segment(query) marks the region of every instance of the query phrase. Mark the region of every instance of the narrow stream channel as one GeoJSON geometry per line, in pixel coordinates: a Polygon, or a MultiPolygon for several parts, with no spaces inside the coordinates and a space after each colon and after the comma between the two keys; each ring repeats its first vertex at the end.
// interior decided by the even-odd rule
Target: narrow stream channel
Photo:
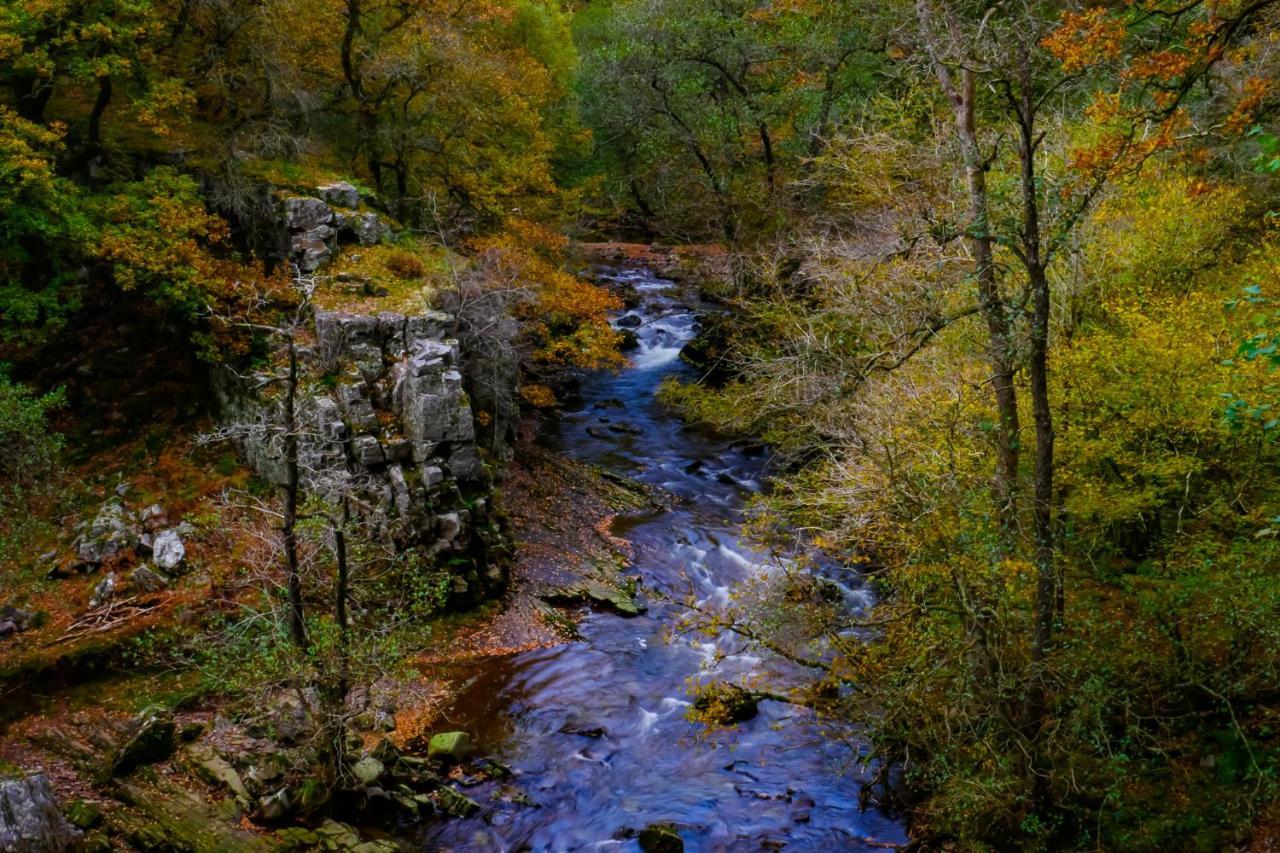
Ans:
{"type": "MultiPolygon", "coordinates": [[[[688,684],[717,650],[740,650],[741,640],[669,637],[677,608],[649,597],[647,614],[630,619],[595,611],[580,625],[582,640],[486,663],[461,696],[455,721],[475,734],[485,750],[513,768],[511,783],[487,783],[465,791],[484,806],[478,817],[430,825],[421,840],[427,850],[639,850],[636,832],[657,821],[676,824],[688,850],[859,850],[906,842],[903,828],[882,813],[858,811],[859,770],[847,744],[822,737],[806,711],[780,702],[762,702],[758,717],[712,738],[686,718],[688,684]],[[534,805],[503,802],[501,785],[515,785],[534,805]]],[[[765,456],[687,428],[654,400],[661,380],[689,372],[677,355],[697,330],[696,298],[641,267],[611,270],[608,277],[637,291],[640,303],[615,321],[636,331],[641,343],[625,371],[586,377],[578,406],[547,426],[541,439],[549,448],[663,488],[684,499],[672,509],[618,520],[613,530],[635,548],[632,572],[643,577],[643,587],[681,599],[691,592],[708,606],[727,601],[732,589],[752,573],[767,570],[768,559],[740,538],[741,509],[749,496],[763,486],[765,456]]],[[[776,671],[772,662],[737,653],[716,666],[718,678],[776,671]]],[[[852,606],[866,599],[854,582],[845,587],[852,606]]]]}

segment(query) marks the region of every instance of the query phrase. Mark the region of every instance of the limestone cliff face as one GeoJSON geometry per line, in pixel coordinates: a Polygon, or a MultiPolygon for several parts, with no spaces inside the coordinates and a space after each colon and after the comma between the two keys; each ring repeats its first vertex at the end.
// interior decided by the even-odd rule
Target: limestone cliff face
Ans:
{"type": "MultiPolygon", "coordinates": [[[[475,413],[465,388],[455,318],[435,310],[412,315],[388,311],[369,313],[317,309],[311,317],[312,333],[299,336],[298,426],[301,482],[305,488],[324,497],[338,478],[345,484],[368,535],[402,552],[411,549],[453,573],[451,596],[455,603],[470,603],[499,592],[505,585],[505,545],[492,505],[493,477],[476,439],[475,413]]],[[[261,475],[280,486],[286,478],[279,434],[268,426],[284,423],[284,400],[277,381],[282,353],[275,354],[273,368],[248,377],[228,377],[220,385],[224,416],[230,422],[265,425],[260,434],[248,433],[241,439],[242,454],[261,475]]],[[[287,198],[282,227],[293,236],[293,258],[310,257],[309,236],[297,240],[297,218],[287,211],[314,208],[310,226],[333,210],[320,198],[299,200],[287,198]]]]}

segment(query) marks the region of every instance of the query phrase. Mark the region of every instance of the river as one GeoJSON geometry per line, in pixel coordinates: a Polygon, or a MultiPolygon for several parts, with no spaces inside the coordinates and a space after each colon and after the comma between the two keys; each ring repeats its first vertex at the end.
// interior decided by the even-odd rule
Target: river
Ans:
{"type": "MultiPolygon", "coordinates": [[[[486,752],[513,768],[511,783],[488,782],[465,791],[484,806],[477,817],[431,824],[421,839],[427,850],[638,851],[636,832],[657,821],[674,823],[688,851],[788,849],[859,850],[906,842],[902,827],[883,813],[858,810],[861,775],[848,740],[825,737],[805,709],[765,700],[756,718],[712,737],[686,719],[689,681],[699,677],[717,652],[735,652],[714,667],[716,677],[732,679],[777,671],[778,663],[757,657],[736,638],[671,636],[680,609],[650,594],[647,613],[631,619],[604,612],[590,612],[580,626],[581,640],[487,662],[474,674],[451,718],[476,736],[486,752]],[[508,802],[512,784],[533,803],[508,802]]],[[[750,574],[769,570],[770,559],[743,540],[740,528],[744,502],[763,486],[767,459],[757,448],[738,446],[687,427],[654,401],[658,386],[666,377],[689,374],[678,352],[697,333],[697,298],[642,267],[610,269],[605,276],[637,293],[639,303],[614,321],[635,331],[640,341],[626,370],[585,376],[579,400],[557,420],[549,420],[539,440],[551,449],[663,488],[681,498],[672,508],[617,520],[612,532],[630,542],[635,554],[629,572],[642,576],[642,589],[681,599],[690,594],[707,606],[721,605],[750,574]]],[[[851,607],[866,606],[867,594],[853,581],[844,587],[851,607]]]]}

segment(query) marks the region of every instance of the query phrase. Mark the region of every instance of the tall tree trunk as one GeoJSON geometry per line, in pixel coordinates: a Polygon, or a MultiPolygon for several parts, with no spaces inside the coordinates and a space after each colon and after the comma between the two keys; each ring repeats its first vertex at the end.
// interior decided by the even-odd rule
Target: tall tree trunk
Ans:
{"type": "MultiPolygon", "coordinates": [[[[961,66],[956,80],[937,42],[942,37],[937,28],[930,0],[917,0],[917,16],[941,87],[951,104],[964,164],[969,212],[967,236],[974,258],[974,271],[980,310],[988,329],[987,356],[991,369],[991,383],[999,421],[995,442],[997,459],[993,487],[999,520],[1009,539],[1016,527],[1016,487],[1018,478],[1020,426],[1015,383],[1015,368],[1008,308],[1000,294],[994,258],[994,239],[991,232],[988,193],[985,180],[987,165],[981,153],[976,126],[976,73],[967,63],[961,66]]],[[[954,10],[944,5],[947,27],[953,40],[959,37],[954,20],[954,10]]]]}
{"type": "Polygon", "coordinates": [[[111,78],[108,74],[97,78],[98,86],[98,92],[89,118],[88,131],[88,140],[91,153],[96,155],[101,149],[101,124],[102,118],[111,101],[113,88],[111,78]]]}
{"type": "MultiPolygon", "coordinates": [[[[1053,508],[1054,464],[1054,427],[1049,395],[1048,359],[1051,294],[1042,252],[1035,167],[1036,139],[1034,106],[1032,102],[1029,50],[1024,47],[1024,74],[1015,108],[1019,129],[1020,178],[1023,208],[1022,260],[1026,268],[1031,307],[1029,371],[1036,439],[1033,484],[1033,517],[1037,579],[1034,609],[1033,659],[1038,665],[1044,661],[1053,632],[1057,581],[1055,570],[1053,508]]],[[[1036,721],[1044,714],[1041,706],[1030,715],[1036,721]]]]}

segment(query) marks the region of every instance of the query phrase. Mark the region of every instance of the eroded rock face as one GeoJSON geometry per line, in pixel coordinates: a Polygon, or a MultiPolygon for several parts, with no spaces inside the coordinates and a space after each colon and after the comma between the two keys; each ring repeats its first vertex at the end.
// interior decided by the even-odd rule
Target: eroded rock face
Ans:
{"type": "MultiPolygon", "coordinates": [[[[301,357],[302,379],[297,409],[305,437],[299,446],[303,486],[323,493],[323,483],[339,470],[359,485],[366,527],[401,550],[413,548],[426,558],[453,565],[452,594],[457,601],[474,601],[500,591],[504,573],[487,571],[487,556],[500,535],[484,498],[493,485],[477,442],[473,411],[458,367],[461,359],[452,316],[433,311],[412,317],[390,311],[372,315],[320,310],[314,315],[315,343],[301,357]]],[[[236,420],[282,422],[280,398],[264,399],[232,393],[223,397],[227,416],[236,420]]],[[[266,478],[280,485],[285,482],[284,464],[277,449],[249,441],[242,447],[249,462],[266,478]]]]}
{"type": "Polygon", "coordinates": [[[55,853],[73,848],[82,834],[72,826],[60,812],[55,801],[47,778],[41,773],[19,779],[0,779],[0,850],[10,853],[55,853]]]}

